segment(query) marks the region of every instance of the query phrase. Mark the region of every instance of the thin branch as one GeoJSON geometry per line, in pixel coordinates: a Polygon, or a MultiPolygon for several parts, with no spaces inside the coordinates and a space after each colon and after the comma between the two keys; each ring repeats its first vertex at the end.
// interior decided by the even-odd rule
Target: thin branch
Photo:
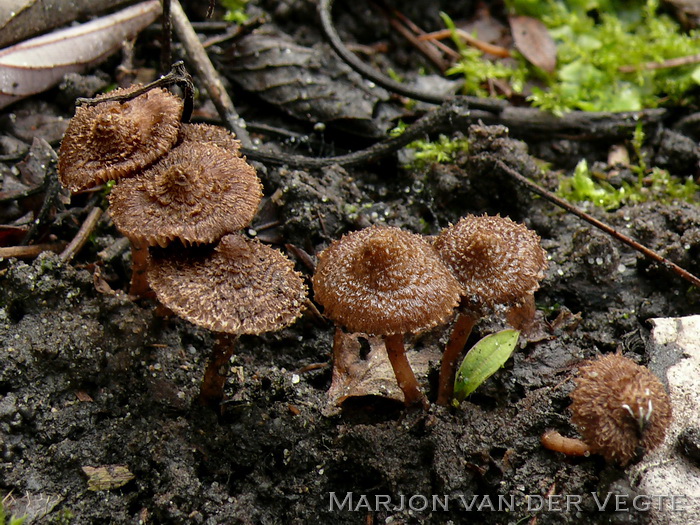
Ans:
{"type": "Polygon", "coordinates": [[[224,86],[220,76],[214,67],[178,0],[171,0],[172,20],[174,28],[187,53],[189,59],[199,77],[204,84],[219,114],[230,129],[235,133],[236,137],[244,146],[253,148],[252,142],[245,127],[245,123],[238,114],[232,101],[224,86]]]}
{"type": "Polygon", "coordinates": [[[69,261],[80,251],[94,231],[103,213],[102,209],[98,207],[94,207],[89,213],[75,237],[61,253],[60,255],[60,259],[65,262],[69,261]]]}
{"type": "Polygon", "coordinates": [[[692,55],[670,59],[660,62],[649,62],[638,65],[625,65],[619,66],[618,71],[625,73],[632,73],[641,70],[650,70],[663,69],[688,65],[695,64],[700,62],[700,53],[692,55]]]}
{"type": "Polygon", "coordinates": [[[683,279],[700,289],[700,279],[694,275],[659,254],[592,216],[552,193],[522,175],[498,159],[495,164],[502,172],[533,192],[585,221],[656,262],[683,279]]]}
{"type": "MultiPolygon", "coordinates": [[[[339,56],[352,68],[360,74],[386,89],[406,97],[434,104],[442,104],[445,99],[444,95],[413,89],[378,72],[363,62],[347,48],[335,30],[330,12],[332,8],[333,0],[320,0],[318,4],[318,11],[321,21],[322,28],[329,42],[339,56]]],[[[494,112],[498,112],[507,105],[503,100],[492,100],[475,97],[464,97],[465,102],[469,103],[471,107],[478,108],[494,112]]]]}
{"type": "Polygon", "coordinates": [[[45,251],[60,252],[67,244],[63,241],[59,242],[38,244],[27,246],[22,246],[0,247],[0,259],[13,258],[32,258],[36,257],[45,251]]]}
{"type": "MultiPolygon", "coordinates": [[[[488,43],[489,42],[482,41],[474,37],[464,30],[456,29],[456,34],[468,44],[481,51],[501,58],[506,58],[511,56],[510,51],[506,48],[488,43]]],[[[452,37],[452,30],[448,29],[437,31],[425,34],[418,37],[418,40],[423,41],[428,41],[444,39],[452,37]]]]}

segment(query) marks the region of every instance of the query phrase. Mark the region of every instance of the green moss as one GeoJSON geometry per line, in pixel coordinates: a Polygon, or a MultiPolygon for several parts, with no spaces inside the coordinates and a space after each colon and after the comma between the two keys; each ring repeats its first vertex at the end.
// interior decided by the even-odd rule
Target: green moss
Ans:
{"type": "Polygon", "coordinates": [[[434,163],[451,163],[455,162],[457,155],[468,152],[469,146],[468,140],[463,137],[448,137],[444,135],[440,135],[436,141],[418,140],[407,145],[406,148],[413,151],[413,157],[407,168],[422,169],[434,163]]]}
{"type": "Polygon", "coordinates": [[[669,203],[676,201],[697,202],[700,186],[690,176],[684,180],[671,176],[667,170],[652,168],[649,173],[640,173],[637,181],[633,184],[624,181],[621,186],[615,187],[604,179],[592,175],[585,160],[581,160],[576,167],[572,176],[562,178],[556,194],[572,202],[590,202],[595,205],[609,210],[618,208],[622,205],[650,201],[669,203]]]}
{"type": "MultiPolygon", "coordinates": [[[[659,13],[659,0],[506,0],[510,12],[539,18],[547,27],[557,46],[557,70],[550,75],[518,58],[518,65],[512,67],[500,62],[492,62],[480,56],[480,52],[459,47],[463,59],[449,72],[465,74],[465,92],[484,96],[483,84],[486,78],[505,78],[517,93],[526,81],[538,83],[543,87],[533,87],[529,100],[533,105],[558,114],[571,110],[600,111],[631,111],[663,105],[685,105],[692,101],[691,90],[700,83],[700,66],[694,64],[672,68],[646,69],[642,65],[700,53],[700,30],[684,33],[678,23],[665,13],[659,13]],[[634,72],[620,72],[621,66],[630,66],[634,72]]],[[[445,19],[446,27],[454,27],[449,19],[445,19]]]]}
{"type": "Polygon", "coordinates": [[[4,505],[4,499],[0,504],[0,525],[22,525],[26,519],[26,515],[21,517],[17,517],[14,515],[10,515],[8,518],[4,505]]]}
{"type": "Polygon", "coordinates": [[[221,0],[221,5],[227,10],[223,18],[226,22],[227,21],[239,24],[245,23],[249,18],[245,11],[248,0],[221,0]]]}
{"type": "Polygon", "coordinates": [[[513,91],[517,93],[521,92],[526,78],[527,72],[526,64],[523,60],[520,68],[515,68],[502,62],[491,61],[484,58],[484,53],[475,48],[466,46],[460,38],[456,35],[454,22],[444,13],[440,13],[446,26],[453,32],[452,38],[461,56],[460,60],[445,73],[449,75],[463,75],[464,81],[462,89],[463,93],[487,98],[490,94],[484,87],[489,80],[500,79],[507,81],[513,91]]]}

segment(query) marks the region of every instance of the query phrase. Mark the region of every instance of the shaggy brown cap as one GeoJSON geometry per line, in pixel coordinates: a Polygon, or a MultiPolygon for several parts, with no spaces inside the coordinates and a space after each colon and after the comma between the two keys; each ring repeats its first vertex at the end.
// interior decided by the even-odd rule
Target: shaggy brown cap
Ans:
{"type": "Polygon", "coordinates": [[[226,234],[235,232],[246,226],[252,221],[262,196],[262,186],[253,167],[243,158],[215,145],[188,141],[176,147],[156,164],[138,176],[120,181],[112,191],[109,198],[111,215],[118,229],[126,236],[153,245],[157,244],[164,246],[176,238],[186,244],[195,243],[214,243],[226,234]]]}
{"type": "Polygon", "coordinates": [[[446,321],[458,303],[461,290],[460,286],[434,250],[421,236],[392,227],[374,226],[345,235],[318,255],[318,263],[313,279],[315,299],[324,307],[324,314],[351,331],[379,335],[414,333],[431,328],[446,321]]]}
{"type": "MultiPolygon", "coordinates": [[[[131,175],[156,161],[173,147],[178,137],[183,106],[182,100],[163,89],[153,89],[131,100],[124,102],[109,101],[90,106],[80,106],[71,120],[62,141],[59,154],[58,171],[61,184],[74,192],[97,185],[106,181],[131,175]]],[[[141,86],[133,86],[126,89],[117,89],[103,96],[125,95],[141,86]]]]}
{"type": "Polygon", "coordinates": [[[198,142],[206,142],[211,143],[223,148],[236,155],[239,155],[240,143],[233,134],[223,127],[206,124],[192,124],[186,123],[181,126],[179,138],[180,143],[189,141],[198,142]]]}
{"type": "Polygon", "coordinates": [[[148,281],[161,303],[186,320],[214,331],[235,334],[256,334],[278,330],[290,324],[300,316],[306,297],[306,287],[300,274],[294,270],[293,265],[282,253],[261,243],[238,234],[224,236],[216,248],[205,247],[179,251],[171,248],[152,252],[148,272],[148,281]]]}
{"type": "Polygon", "coordinates": [[[540,238],[534,231],[505,217],[495,216],[476,216],[468,215],[455,224],[444,229],[434,241],[434,246],[442,258],[452,270],[465,291],[464,296],[468,304],[478,309],[490,308],[496,305],[510,305],[519,303],[522,299],[534,293],[543,277],[547,265],[546,253],[540,245],[540,238]]]}
{"type": "Polygon", "coordinates": [[[659,379],[647,369],[620,355],[610,354],[598,358],[581,367],[576,389],[572,393],[572,418],[592,452],[602,455],[608,461],[625,465],[637,457],[638,451],[648,451],[661,444],[672,417],[670,399],[659,379]]]}

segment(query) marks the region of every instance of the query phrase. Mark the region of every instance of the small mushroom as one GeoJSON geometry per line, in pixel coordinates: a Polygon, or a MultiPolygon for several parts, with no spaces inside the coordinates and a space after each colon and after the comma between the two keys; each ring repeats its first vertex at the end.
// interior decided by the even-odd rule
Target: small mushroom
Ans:
{"type": "Polygon", "coordinates": [[[214,243],[224,235],[240,230],[252,221],[262,196],[262,187],[254,169],[243,157],[210,143],[187,140],[173,149],[159,161],[139,175],[119,182],[109,195],[111,215],[117,228],[132,241],[132,295],[142,295],[147,288],[142,276],[146,246],[164,246],[177,238],[185,244],[214,243]]]}
{"type": "Polygon", "coordinates": [[[179,142],[206,142],[223,148],[236,155],[239,155],[240,148],[241,144],[230,131],[220,126],[197,123],[199,124],[184,123],[181,127],[179,138],[179,142]]]}
{"type": "Polygon", "coordinates": [[[546,266],[546,253],[540,245],[540,238],[535,232],[505,217],[468,215],[455,224],[444,229],[434,241],[434,247],[453,272],[464,291],[452,334],[444,353],[440,373],[438,399],[438,404],[449,405],[452,396],[456,366],[473,327],[485,313],[497,307],[505,307],[511,323],[518,329],[526,327],[532,320],[535,314],[534,293],[543,277],[546,266]]]}
{"type": "MultiPolygon", "coordinates": [[[[184,319],[213,331],[237,336],[243,334],[257,334],[279,330],[291,324],[301,315],[307,293],[306,286],[290,260],[277,250],[238,234],[230,234],[223,237],[215,248],[208,246],[191,248],[187,250],[167,248],[153,251],[147,273],[149,283],[160,302],[184,319]]],[[[229,338],[220,337],[206,371],[200,398],[205,405],[214,406],[222,399],[225,378],[218,371],[228,360],[233,350],[233,345],[229,338]]]]}
{"type": "Polygon", "coordinates": [[[210,143],[193,141],[187,141],[173,149],[157,163],[137,176],[121,181],[112,191],[109,198],[112,217],[118,229],[129,238],[140,240],[150,245],[165,246],[177,238],[186,244],[213,243],[226,234],[240,230],[252,221],[262,197],[262,186],[253,167],[243,158],[210,143]]]}
{"type": "MultiPolygon", "coordinates": [[[[162,88],[156,88],[125,102],[107,101],[87,106],[79,106],[64,135],[59,152],[58,171],[61,184],[73,191],[79,191],[113,179],[129,176],[153,163],[173,147],[178,138],[183,107],[183,101],[162,88]]],[[[125,89],[119,89],[102,96],[127,95],[141,86],[132,86],[125,89]]]]}
{"type": "Polygon", "coordinates": [[[576,387],[570,396],[573,401],[571,406],[572,418],[592,452],[602,455],[607,461],[618,463],[623,466],[662,443],[672,417],[670,398],[660,380],[648,369],[619,354],[608,354],[591,361],[580,368],[576,387]]]}
{"type": "Polygon", "coordinates": [[[345,235],[319,254],[313,281],[315,298],[324,308],[324,315],[351,331],[384,336],[386,349],[407,406],[425,400],[406,357],[403,339],[405,333],[417,333],[444,323],[458,304],[461,288],[454,277],[442,262],[431,246],[421,237],[394,227],[374,226],[345,235]]]}

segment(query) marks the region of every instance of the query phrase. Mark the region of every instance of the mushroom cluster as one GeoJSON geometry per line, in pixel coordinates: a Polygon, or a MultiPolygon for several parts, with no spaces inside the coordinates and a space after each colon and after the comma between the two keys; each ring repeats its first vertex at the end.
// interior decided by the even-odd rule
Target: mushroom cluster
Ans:
{"type": "MultiPolygon", "coordinates": [[[[217,332],[229,334],[256,334],[282,329],[301,315],[306,296],[306,286],[291,262],[279,251],[245,237],[239,232],[252,222],[262,198],[262,185],[254,169],[240,154],[240,144],[231,133],[220,127],[202,124],[181,124],[182,100],[159,87],[121,102],[96,99],[94,105],[79,107],[69,125],[60,149],[59,177],[62,184],[75,192],[111,180],[117,181],[109,197],[111,216],[116,226],[132,243],[132,278],[130,294],[141,297],[150,286],[160,302],[188,321],[217,332]]],[[[207,380],[218,382],[213,358],[206,373],[202,399],[207,404],[213,404],[224,395],[217,387],[205,394],[207,380]]],[[[128,98],[139,86],[116,92],[128,98]]],[[[217,349],[218,354],[230,356],[232,345],[227,344],[225,350],[217,349]]]]}
{"type": "Polygon", "coordinates": [[[534,293],[544,275],[546,256],[535,233],[524,226],[499,216],[470,216],[442,231],[432,244],[420,236],[390,227],[375,226],[351,233],[334,242],[318,256],[318,264],[313,279],[315,299],[324,307],[324,314],[337,324],[351,331],[383,336],[389,359],[407,404],[425,400],[406,358],[403,345],[403,334],[417,333],[447,322],[457,306],[458,313],[452,335],[443,355],[439,383],[438,404],[448,405],[452,397],[456,365],[472,328],[481,317],[498,308],[503,309],[513,327],[521,329],[532,321],[535,312],[534,293]]]}

